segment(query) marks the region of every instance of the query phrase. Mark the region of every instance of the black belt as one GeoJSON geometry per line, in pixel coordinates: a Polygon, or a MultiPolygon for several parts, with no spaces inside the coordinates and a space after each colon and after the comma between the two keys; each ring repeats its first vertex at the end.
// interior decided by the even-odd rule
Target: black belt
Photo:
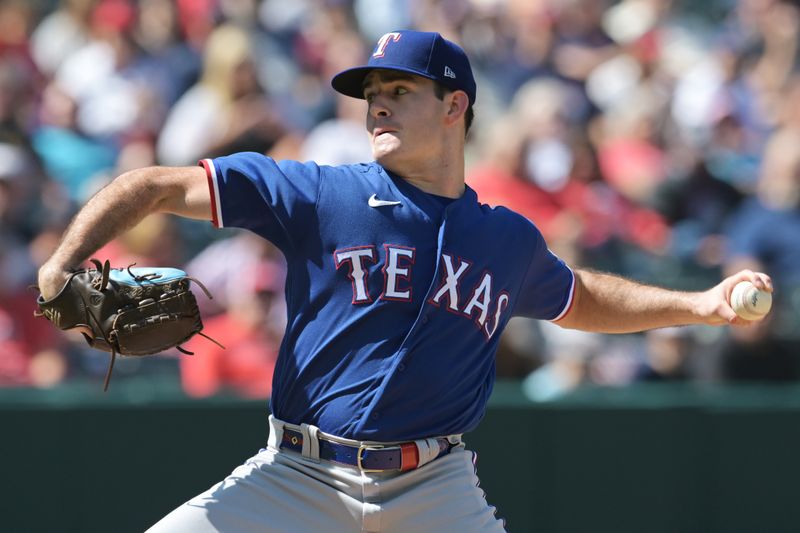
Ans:
{"type": "MultiPolygon", "coordinates": [[[[419,451],[416,443],[412,442],[397,444],[388,446],[374,445],[353,446],[336,442],[320,437],[319,441],[319,458],[347,465],[354,466],[365,472],[376,472],[392,470],[410,470],[419,467],[419,451]]],[[[286,449],[302,453],[304,436],[301,432],[284,427],[280,449],[286,449]]],[[[441,437],[436,439],[439,447],[439,451],[434,460],[449,453],[453,446],[446,438],[441,437]]]]}

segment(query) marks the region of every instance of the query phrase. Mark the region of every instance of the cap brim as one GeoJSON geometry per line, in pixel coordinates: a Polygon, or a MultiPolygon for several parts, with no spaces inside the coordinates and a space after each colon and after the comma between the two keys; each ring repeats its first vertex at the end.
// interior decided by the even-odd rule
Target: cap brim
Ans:
{"type": "Polygon", "coordinates": [[[430,79],[435,79],[427,73],[401,66],[381,65],[383,66],[365,66],[352,68],[341,72],[332,78],[331,85],[337,92],[355,98],[364,99],[363,88],[364,90],[364,80],[371,71],[376,70],[400,71],[430,79]]]}

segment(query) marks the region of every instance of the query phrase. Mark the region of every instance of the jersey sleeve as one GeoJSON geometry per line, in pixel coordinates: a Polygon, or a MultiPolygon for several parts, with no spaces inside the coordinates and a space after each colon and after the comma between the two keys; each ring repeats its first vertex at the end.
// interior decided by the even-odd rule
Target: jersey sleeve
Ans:
{"type": "Polygon", "coordinates": [[[236,227],[248,229],[272,242],[284,252],[288,252],[303,235],[313,230],[316,222],[316,205],[321,184],[321,170],[315,163],[301,163],[294,161],[276,161],[259,153],[245,152],[212,159],[205,159],[200,162],[207,172],[212,203],[212,221],[216,227],[236,227]]]}
{"type": "Polygon", "coordinates": [[[566,315],[572,306],[575,287],[575,278],[574,273],[564,261],[559,258],[549,250],[544,239],[538,230],[533,226],[533,245],[530,251],[528,268],[520,289],[518,300],[513,315],[544,320],[557,321],[566,315]]]}

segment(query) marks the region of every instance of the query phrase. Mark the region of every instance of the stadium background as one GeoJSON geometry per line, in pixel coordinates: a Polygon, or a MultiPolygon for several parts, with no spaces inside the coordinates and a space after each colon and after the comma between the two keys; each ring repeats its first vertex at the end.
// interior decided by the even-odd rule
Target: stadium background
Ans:
{"type": "Polygon", "coordinates": [[[465,46],[479,82],[476,122],[468,144],[468,182],[486,203],[508,205],[536,221],[554,251],[569,262],[685,290],[709,286],[727,272],[750,266],[772,274],[776,288],[775,310],[767,322],[747,329],[684,328],[613,337],[562,331],[549,325],[515,319],[505,334],[498,360],[499,389],[482,428],[472,436],[485,488],[512,530],[597,531],[793,531],[798,521],[790,495],[796,478],[800,311],[800,85],[797,70],[800,12],[795,2],[776,0],[606,0],[1,0],[0,16],[0,417],[4,417],[2,459],[7,528],[14,531],[142,530],[145,523],[220,477],[265,441],[264,406],[283,325],[283,261],[274,248],[246,234],[155,215],[96,254],[118,265],[175,265],[207,283],[216,300],[202,302],[208,334],[229,347],[223,352],[201,338],[188,343],[196,357],[163,356],[119,361],[108,397],[98,395],[108,358],[32,316],[35,295],[27,288],[73,214],[97,189],[125,170],[154,164],[193,165],[199,158],[250,149],[283,158],[339,163],[369,159],[360,102],[337,97],[329,87],[330,75],[365,58],[377,36],[402,26],[437,31],[465,46]]]}

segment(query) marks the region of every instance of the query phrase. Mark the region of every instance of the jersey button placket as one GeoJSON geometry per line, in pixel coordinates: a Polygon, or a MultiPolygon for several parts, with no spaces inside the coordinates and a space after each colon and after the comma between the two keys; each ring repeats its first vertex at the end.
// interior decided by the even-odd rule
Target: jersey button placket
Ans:
{"type": "Polygon", "coordinates": [[[429,288],[423,307],[424,307],[420,321],[421,325],[427,325],[430,319],[429,316],[432,311],[431,303],[427,302],[436,286],[436,280],[440,278],[439,271],[442,259],[443,250],[446,245],[447,241],[445,234],[447,219],[447,214],[450,207],[449,205],[445,210],[445,214],[440,227],[439,243],[437,245],[436,266],[434,272],[434,281],[429,288]]]}

